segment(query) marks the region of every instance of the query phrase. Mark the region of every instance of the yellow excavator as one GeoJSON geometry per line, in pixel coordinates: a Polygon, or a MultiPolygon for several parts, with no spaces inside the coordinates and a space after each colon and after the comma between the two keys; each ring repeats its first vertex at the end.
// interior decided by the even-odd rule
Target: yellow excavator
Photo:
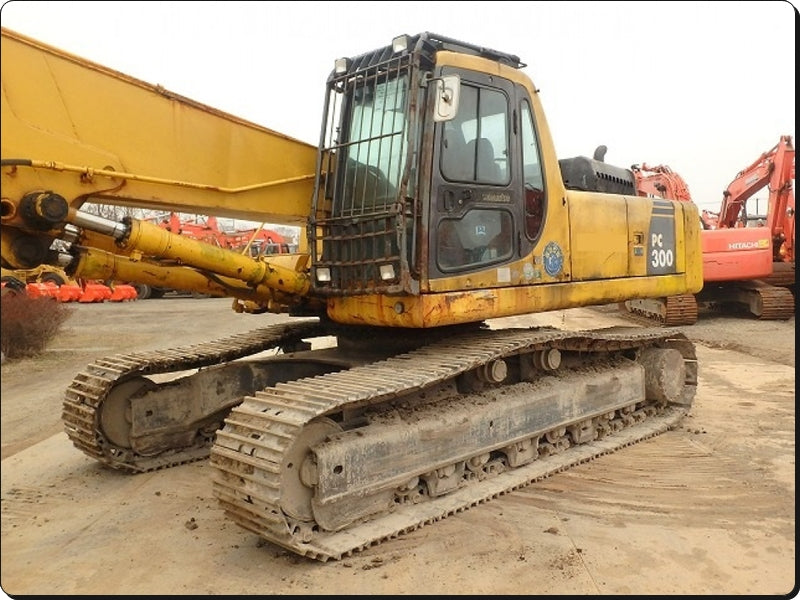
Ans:
{"type": "Polygon", "coordinates": [[[210,457],[214,494],[227,516],[241,527],[295,553],[322,561],[340,558],[676,426],[693,404],[698,370],[694,345],[678,330],[639,327],[568,331],[547,327],[492,329],[487,319],[697,292],[702,286],[699,213],[693,203],[637,197],[631,171],[580,157],[558,160],[540,97],[518,56],[435,34],[400,35],[390,45],[336,61],[326,83],[318,146],[309,145],[3,28],[2,35],[2,263],[9,269],[61,264],[72,277],[122,280],[231,298],[234,310],[244,313],[283,313],[282,322],[200,345],[100,357],[75,376],[62,401],[66,433],[77,448],[107,466],[134,474],[210,457]],[[179,236],[142,220],[111,221],[80,209],[86,201],[299,226],[304,231],[298,253],[252,257],[179,236]]]}

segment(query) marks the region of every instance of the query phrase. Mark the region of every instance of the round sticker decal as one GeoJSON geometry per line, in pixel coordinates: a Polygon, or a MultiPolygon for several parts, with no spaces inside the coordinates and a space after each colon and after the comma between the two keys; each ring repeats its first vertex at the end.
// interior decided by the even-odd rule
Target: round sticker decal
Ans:
{"type": "Polygon", "coordinates": [[[547,274],[553,277],[557,276],[561,272],[563,265],[563,253],[557,242],[549,242],[544,249],[543,256],[544,267],[547,274]]]}

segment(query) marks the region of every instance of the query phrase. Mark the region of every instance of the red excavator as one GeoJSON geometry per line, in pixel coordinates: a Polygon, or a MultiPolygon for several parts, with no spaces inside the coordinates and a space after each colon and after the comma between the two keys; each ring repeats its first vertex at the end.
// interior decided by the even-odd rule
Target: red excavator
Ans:
{"type": "Polygon", "coordinates": [[[736,233],[729,230],[764,226],[770,237],[771,271],[762,278],[772,285],[790,289],[794,293],[795,271],[794,238],[795,234],[795,202],[793,190],[795,153],[791,136],[783,135],[779,142],[745,169],[739,172],[723,193],[723,200],[718,219],[717,230],[723,230],[736,241],[736,233]],[[748,218],[746,201],[765,186],[768,190],[768,204],[765,218],[754,221],[748,218]]]}
{"type": "Polygon", "coordinates": [[[172,212],[162,217],[157,218],[158,226],[172,232],[189,237],[193,239],[202,241],[221,248],[231,248],[232,244],[227,235],[219,226],[215,216],[209,216],[204,219],[197,217],[193,219],[183,218],[176,212],[172,212]]]}
{"type": "MultiPolygon", "coordinates": [[[[743,310],[763,320],[786,320],[794,314],[794,179],[794,150],[791,136],[784,135],[774,147],[763,153],[750,165],[738,173],[724,191],[720,211],[716,214],[706,211],[701,212],[704,287],[699,293],[653,299],[630,300],[623,303],[626,310],[669,325],[691,324],[697,320],[698,304],[712,308],[743,310]],[[767,214],[755,219],[748,218],[747,200],[764,187],[769,190],[767,214]]],[[[637,195],[693,201],[684,180],[666,165],[653,166],[632,166],[637,195]]]]}

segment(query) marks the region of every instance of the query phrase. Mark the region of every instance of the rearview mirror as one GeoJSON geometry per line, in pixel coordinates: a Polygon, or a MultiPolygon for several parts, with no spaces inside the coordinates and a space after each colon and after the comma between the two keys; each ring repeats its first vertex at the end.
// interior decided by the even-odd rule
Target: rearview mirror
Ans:
{"type": "Polygon", "coordinates": [[[457,75],[451,75],[434,79],[436,97],[434,117],[434,122],[443,122],[452,120],[456,116],[458,109],[460,86],[460,77],[457,75]]]}

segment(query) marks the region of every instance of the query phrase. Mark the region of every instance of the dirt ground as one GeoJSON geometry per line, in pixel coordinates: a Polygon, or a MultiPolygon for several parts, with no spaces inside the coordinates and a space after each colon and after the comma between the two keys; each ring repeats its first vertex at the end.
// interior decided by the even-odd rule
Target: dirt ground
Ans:
{"type": "MultiPolygon", "coordinates": [[[[683,329],[697,344],[701,379],[693,408],[680,427],[341,560],[323,563],[301,558],[263,541],[227,520],[213,498],[209,466],[201,462],[147,474],[129,475],[104,468],[74,448],[61,427],[62,393],[79,369],[101,355],[191,344],[255,328],[280,317],[235,314],[226,299],[168,298],[133,302],[77,305],[57,340],[41,358],[2,364],[2,431],[0,583],[8,596],[66,594],[296,594],[491,595],[744,594],[795,595],[795,322],[761,322],[745,318],[703,316],[698,324],[683,329]]],[[[492,325],[553,325],[570,330],[633,324],[610,306],[499,320],[492,325]]]]}

